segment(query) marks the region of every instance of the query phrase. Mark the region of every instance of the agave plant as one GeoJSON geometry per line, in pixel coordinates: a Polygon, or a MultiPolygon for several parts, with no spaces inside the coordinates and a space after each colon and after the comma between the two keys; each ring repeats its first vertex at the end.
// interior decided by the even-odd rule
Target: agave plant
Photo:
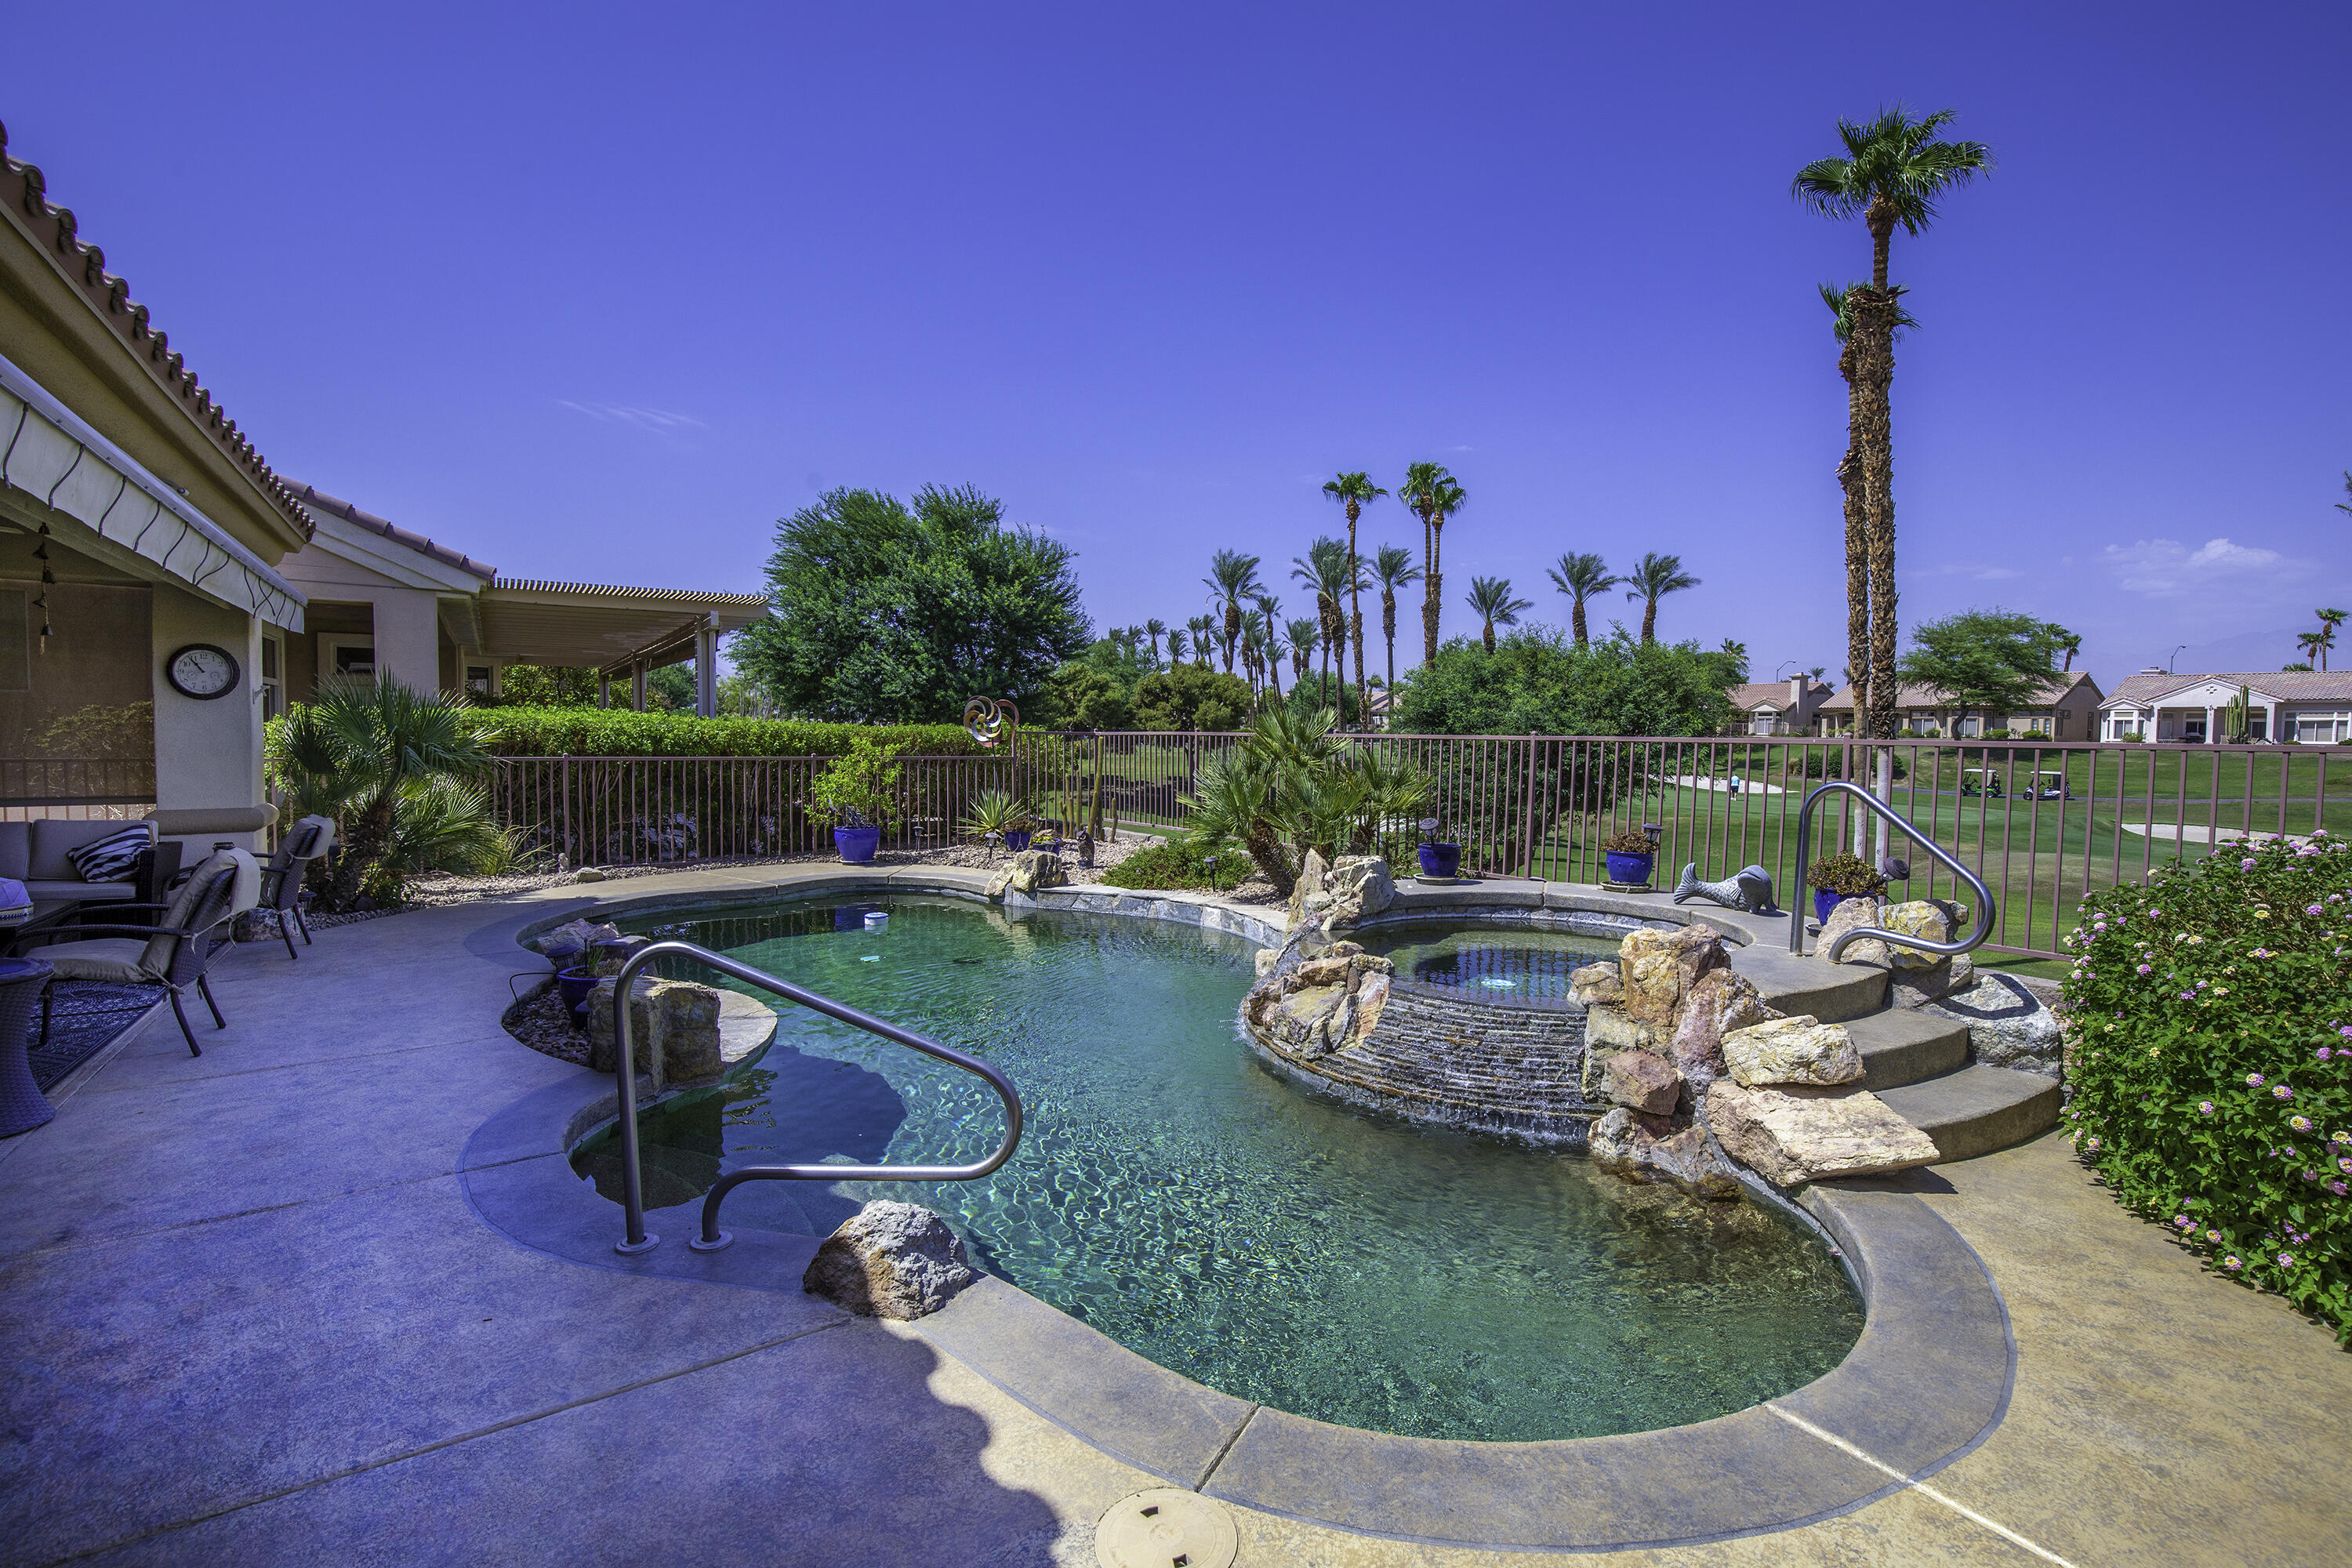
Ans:
{"type": "Polygon", "coordinates": [[[1024,830],[1031,826],[1036,813],[1029,804],[1003,790],[989,790],[971,800],[960,829],[968,836],[980,838],[1024,830]]]}

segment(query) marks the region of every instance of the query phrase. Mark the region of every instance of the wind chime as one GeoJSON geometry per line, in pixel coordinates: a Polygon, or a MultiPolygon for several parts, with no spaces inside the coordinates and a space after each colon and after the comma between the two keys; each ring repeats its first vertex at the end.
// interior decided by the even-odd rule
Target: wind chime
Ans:
{"type": "Polygon", "coordinates": [[[38,528],[38,541],[33,556],[41,563],[39,591],[33,601],[33,608],[39,612],[38,652],[46,655],[47,642],[52,635],[47,608],[47,590],[56,581],[50,563],[48,550],[49,527],[43,521],[38,528]]]}

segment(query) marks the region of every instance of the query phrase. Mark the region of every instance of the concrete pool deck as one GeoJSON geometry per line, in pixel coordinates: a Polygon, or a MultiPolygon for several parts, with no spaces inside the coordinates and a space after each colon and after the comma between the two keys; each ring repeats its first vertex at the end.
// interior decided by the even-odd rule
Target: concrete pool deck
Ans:
{"type": "MultiPolygon", "coordinates": [[[[466,1200],[467,1177],[546,1154],[466,1148],[494,1111],[583,1072],[522,1047],[498,1026],[509,974],[530,968],[512,934],[597,892],[639,899],[826,883],[825,868],[739,868],[547,892],[324,931],[296,963],[273,943],[226,955],[215,982],[230,1027],[199,1030],[203,1058],[152,1021],[68,1085],[55,1122],[0,1145],[0,1326],[9,1360],[0,1406],[0,1562],[1092,1563],[1092,1522],[1121,1497],[1164,1483],[1032,1413],[923,1330],[852,1320],[798,1293],[632,1274],[525,1249],[493,1229],[466,1200]]],[[[1682,1548],[1587,1553],[1606,1562],[1668,1563],[2336,1563],[2352,1559],[2350,1357],[2278,1303],[2209,1279],[2156,1229],[2117,1211],[2054,1138],[1894,1183],[1973,1247],[2006,1300],[2019,1357],[2008,1413],[1982,1443],[1927,1479],[1818,1524],[1682,1548]]],[[[1473,1564],[1557,1556],[1459,1551],[1340,1532],[1228,1504],[1247,1564],[1473,1564]]],[[[1871,1462],[1820,1437],[1823,1467],[1871,1462]]]]}

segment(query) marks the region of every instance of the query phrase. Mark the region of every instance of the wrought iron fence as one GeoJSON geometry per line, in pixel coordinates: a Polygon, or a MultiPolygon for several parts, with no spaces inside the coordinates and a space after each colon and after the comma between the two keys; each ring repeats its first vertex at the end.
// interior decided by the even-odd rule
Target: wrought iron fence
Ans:
{"type": "MultiPolygon", "coordinates": [[[[1603,879],[1601,840],[1619,830],[1655,826],[1662,891],[1688,863],[1706,880],[1761,864],[1783,889],[1794,888],[1795,821],[1806,787],[1831,779],[1858,779],[1885,755],[1890,804],[1987,880],[2000,903],[1991,949],[2054,957],[2081,898],[2243,833],[2352,832],[2352,758],[2316,745],[2209,746],[1906,740],[1875,748],[1843,739],[1374,735],[1351,739],[1412,759],[1432,775],[1441,837],[1463,845],[1465,874],[1589,883],[1603,879]]],[[[492,785],[499,816],[541,854],[567,864],[663,862],[815,852],[830,847],[829,826],[808,811],[809,789],[828,758],[501,758],[492,785]]],[[[902,814],[885,843],[913,848],[957,841],[978,796],[994,789],[1030,802],[1061,832],[1178,829],[1202,764],[1242,738],[1231,733],[1121,732],[1083,736],[1025,736],[1002,755],[901,758],[902,814]]],[[[1952,897],[1951,878],[1899,841],[1885,847],[1918,868],[1897,896],[1952,897]]],[[[1837,806],[1825,813],[1824,847],[1853,844],[1860,814],[1837,806]]],[[[1862,846],[1874,859],[1880,850],[1874,826],[1862,846]]]]}
{"type": "Polygon", "coordinates": [[[47,819],[96,820],[137,819],[152,810],[156,796],[155,765],[150,758],[0,758],[0,822],[47,819]]]}

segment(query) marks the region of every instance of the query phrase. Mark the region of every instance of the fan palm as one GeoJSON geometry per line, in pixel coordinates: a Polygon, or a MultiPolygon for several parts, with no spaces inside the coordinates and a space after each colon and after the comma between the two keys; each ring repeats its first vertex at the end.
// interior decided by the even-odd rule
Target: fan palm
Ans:
{"type": "Polygon", "coordinates": [[[1428,462],[1410,464],[1405,480],[1397,494],[1424,524],[1423,587],[1424,662],[1436,658],[1442,592],[1442,531],[1444,524],[1466,503],[1466,492],[1443,465],[1428,462]]]}
{"type": "Polygon", "coordinates": [[[1223,606],[1223,642],[1225,673],[1233,673],[1236,642],[1242,631],[1243,602],[1259,591],[1260,585],[1256,574],[1261,558],[1230,550],[1217,550],[1213,559],[1212,574],[1202,581],[1210,591],[1211,605],[1223,606]]]}
{"type": "Polygon", "coordinates": [[[1895,723],[1896,633],[1890,404],[1894,339],[1901,311],[1887,275],[1892,233],[1898,224],[1915,237],[1933,222],[1942,195],[1991,168],[1990,152],[1983,143],[1937,140],[1953,111],[1940,110],[1914,121],[1899,106],[1867,122],[1840,121],[1837,129],[1846,154],[1818,160],[1801,168],[1792,182],[1792,195],[1825,216],[1863,219],[1874,243],[1871,283],[1846,290],[1853,356],[1851,434],[1864,501],[1870,571],[1869,731],[1879,739],[1892,736],[1895,723]]]}
{"type": "Polygon", "coordinates": [[[2328,651],[2335,646],[2337,630],[2347,618],[2347,612],[2341,609],[2322,608],[2314,612],[2322,624],[2315,650],[2317,654],[2317,668],[2324,671],[2328,668],[2326,658],[2328,651]]]}
{"type": "Polygon", "coordinates": [[[2320,666],[2321,652],[2326,639],[2323,632],[2297,634],[2296,642],[2305,654],[2304,668],[2316,670],[2320,666]]]}
{"type": "Polygon", "coordinates": [[[1386,689],[1392,692],[1395,685],[1394,644],[1397,627],[1397,590],[1419,579],[1420,572],[1413,564],[1408,548],[1383,544],[1375,554],[1371,563],[1371,577],[1381,585],[1383,635],[1386,646],[1386,689]]]}
{"type": "Polygon", "coordinates": [[[1571,598],[1573,640],[1580,646],[1589,642],[1586,605],[1588,598],[1618,585],[1620,579],[1607,573],[1602,556],[1592,552],[1565,552],[1548,574],[1557,590],[1571,598]]]}
{"type": "Polygon", "coordinates": [[[1683,571],[1679,555],[1646,552],[1622,581],[1629,585],[1627,600],[1641,600],[1645,604],[1640,638],[1643,644],[1654,643],[1657,603],[1665,595],[1700,585],[1700,580],[1683,571]]]}
{"type": "Polygon", "coordinates": [[[1349,616],[1353,649],[1359,714],[1366,713],[1367,686],[1364,664],[1363,625],[1360,595],[1364,585],[1363,561],[1358,550],[1357,527],[1362,507],[1389,492],[1372,483],[1366,472],[1343,472],[1323,485],[1324,493],[1343,505],[1348,528],[1347,543],[1350,603],[1349,616]]]}
{"type": "Polygon", "coordinates": [[[1520,612],[1532,607],[1532,602],[1513,597],[1511,582],[1507,578],[1474,576],[1472,590],[1465,602],[1482,620],[1482,636],[1485,650],[1491,655],[1496,647],[1495,627],[1499,624],[1506,626],[1516,626],[1520,612]]]}

